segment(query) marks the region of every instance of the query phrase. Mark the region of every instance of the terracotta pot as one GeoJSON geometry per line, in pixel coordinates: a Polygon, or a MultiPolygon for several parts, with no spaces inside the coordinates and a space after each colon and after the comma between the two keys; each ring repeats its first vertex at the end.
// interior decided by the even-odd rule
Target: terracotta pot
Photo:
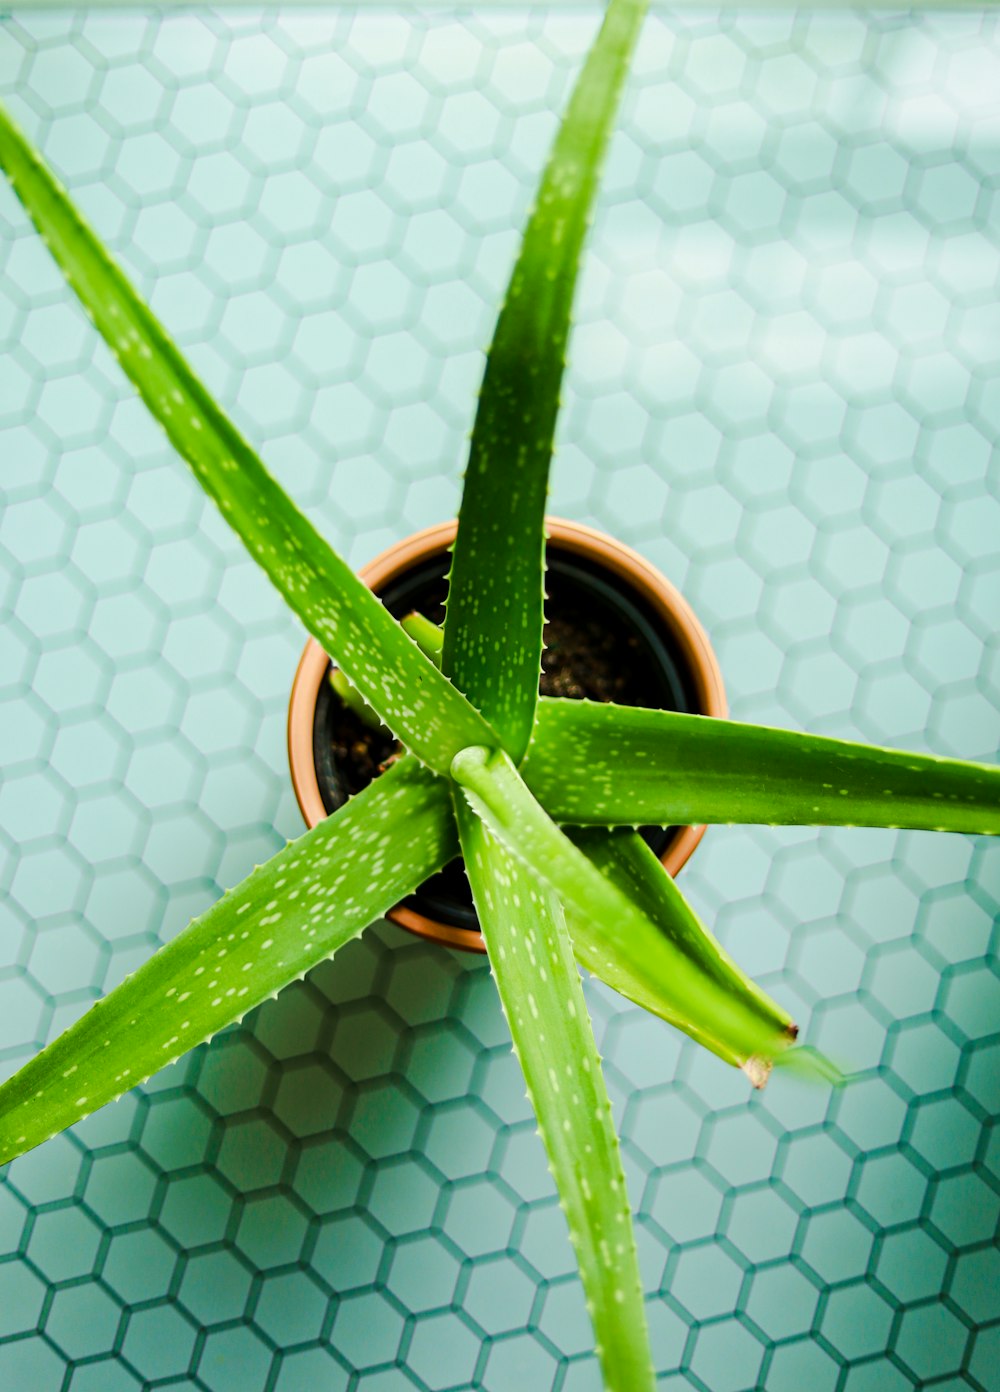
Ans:
{"type": "MultiPolygon", "coordinates": [[[[659,704],[711,716],[725,716],[727,708],[721,673],[704,629],[683,597],[649,562],[621,543],[593,529],[575,523],[547,518],[549,563],[575,575],[590,575],[592,584],[631,614],[659,655],[656,660],[670,664],[674,675],[666,674],[671,694],[660,697],[659,704]]],[[[288,722],[288,748],[293,786],[305,821],[310,828],[328,815],[329,779],[317,773],[317,757],[323,759],[322,729],[317,725],[317,708],[327,706],[329,658],[315,639],[307,641],[291,691],[288,722]]],[[[361,578],[393,608],[392,596],[423,568],[442,576],[457,524],[453,521],[430,527],[389,548],[360,571],[361,578]]],[[[479,929],[459,923],[466,910],[448,911],[453,922],[444,922],[426,912],[413,896],[387,915],[408,930],[452,947],[481,952],[485,950],[479,929]]],[[[670,875],[676,875],[702,839],[705,827],[673,827],[659,834],[660,843],[653,846],[670,875]]],[[[409,600],[403,600],[403,613],[414,606],[409,600]]]]}

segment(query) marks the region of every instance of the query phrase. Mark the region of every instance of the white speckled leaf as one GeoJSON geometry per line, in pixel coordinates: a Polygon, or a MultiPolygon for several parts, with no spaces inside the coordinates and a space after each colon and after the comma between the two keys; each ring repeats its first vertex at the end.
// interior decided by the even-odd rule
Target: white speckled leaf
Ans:
{"type": "Polygon", "coordinates": [[[464,856],[494,976],[567,1221],[580,1269],[607,1392],[651,1392],[655,1385],[630,1211],[618,1144],[598,1054],[561,907],[554,895],[497,841],[457,793],[456,812],[464,856]]]}
{"type": "Polygon", "coordinates": [[[543,623],[543,524],[547,486],[577,271],[603,158],[632,53],[647,7],[647,0],[612,0],[573,92],[546,167],[490,347],[473,432],[450,579],[442,667],[492,723],[515,763],[520,762],[529,741],[537,698],[543,623]]]}
{"type": "Polygon", "coordinates": [[[1000,767],[870,746],[823,737],[705,717],[569,700],[540,702],[535,733],[521,772],[526,783],[556,821],[579,824],[658,824],[747,823],[802,825],[857,825],[1000,834],[1000,767]]]}
{"type": "Polygon", "coordinates": [[[496,742],[490,727],[417,647],[344,561],[332,550],[269,475],[257,455],[214,401],[49,171],[19,129],[0,106],[0,164],[70,284],[150,410],[243,542],[292,608],[397,737],[429,766],[445,772],[453,755],[466,744],[496,742]]]}
{"type": "Polygon", "coordinates": [[[411,759],[403,759],[334,815],[284,849],[227,894],[0,1087],[0,1164],[7,1162],[131,1088],[235,1020],[338,949],[459,852],[448,784],[411,759]]]}
{"type": "MultiPolygon", "coordinates": [[[[698,970],[714,980],[726,991],[743,999],[749,1010],[759,1013],[778,1041],[783,1037],[790,1045],[796,1031],[790,1015],[745,974],[693,912],[673,880],[636,830],[577,827],[566,834],[599,872],[638,905],[670,941],[698,970]]],[[[587,921],[569,918],[575,953],[581,963],[624,996],[677,1027],[733,1065],[743,1067],[749,1063],[746,1056],[734,1051],[707,1031],[703,1022],[696,1022],[679,1013],[673,996],[648,969],[639,977],[634,965],[617,959],[608,960],[604,938],[587,921]]]]}
{"type": "Polygon", "coordinates": [[[742,1059],[758,1056],[769,1060],[787,1047],[788,1037],[756,999],[730,993],[718,980],[691,961],[632,898],[596,868],[547,815],[528,790],[507,755],[475,748],[462,751],[452,764],[452,775],[493,834],[556,893],[569,916],[590,926],[597,942],[603,944],[604,963],[597,954],[594,970],[601,975],[619,970],[641,980],[649,974],[675,1011],[742,1059]]]}

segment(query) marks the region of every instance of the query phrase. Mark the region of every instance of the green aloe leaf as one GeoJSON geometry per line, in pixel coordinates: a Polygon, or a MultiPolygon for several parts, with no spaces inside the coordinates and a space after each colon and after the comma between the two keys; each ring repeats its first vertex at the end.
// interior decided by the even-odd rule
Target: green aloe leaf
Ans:
{"type": "MultiPolygon", "coordinates": [[[[580,827],[567,833],[575,846],[586,855],[592,865],[646,914],[672,944],[697,970],[767,1021],[773,1037],[791,1044],[797,1032],[790,1015],[745,974],[693,912],[673,880],[639,834],[635,830],[580,827]]],[[[680,1015],[671,996],[647,971],[641,978],[627,963],[608,959],[603,939],[585,923],[571,920],[574,948],[581,963],[628,999],[657,1014],[730,1063],[744,1068],[756,1086],[765,1082],[771,1061],[732,1050],[701,1023],[680,1015]]]]}
{"type": "Polygon", "coordinates": [[[661,992],[672,1002],[675,1013],[743,1059],[759,1056],[769,1060],[788,1046],[788,1035],[772,1016],[770,1003],[748,994],[732,995],[715,977],[693,962],[627,893],[598,869],[553,822],[527,789],[509,757],[503,752],[470,747],[453,760],[452,776],[465,792],[471,806],[498,839],[555,892],[572,921],[588,924],[602,946],[604,961],[597,954],[596,974],[621,970],[641,980],[649,973],[659,984],[661,992]]]}
{"type": "Polygon", "coordinates": [[[353,685],[339,668],[333,667],[329,674],[329,682],[332,689],[342,704],[354,714],[368,729],[386,734],[386,728],[376,713],[361,696],[353,685]]]}
{"type": "Polygon", "coordinates": [[[598,1054],[561,907],[556,897],[495,839],[459,794],[455,802],[462,848],[494,976],[566,1218],[578,1262],[606,1387],[613,1392],[652,1392],[655,1385],[630,1211],[618,1144],[598,1054]]]}
{"type": "Polygon", "coordinates": [[[531,733],[538,690],[543,622],[544,510],[577,271],[603,159],[632,52],[647,8],[647,0],[611,0],[575,87],[544,173],[489,351],[474,426],[450,578],[442,668],[494,726],[515,763],[521,761],[531,733]]]}
{"type": "Polygon", "coordinates": [[[835,739],[705,717],[568,700],[553,700],[540,703],[536,728],[522,772],[528,786],[554,819],[567,824],[646,824],[753,823],[799,825],[856,825],[1000,834],[1000,767],[870,746],[835,739]]]}
{"type": "Polygon", "coordinates": [[[335,951],[451,859],[458,850],[449,786],[412,759],[402,759],[337,813],[288,846],[223,897],[17,1073],[0,1087],[0,1165],[28,1150],[122,1094],[244,1014],[335,951]]]}
{"type": "Polygon", "coordinates": [[[496,741],[490,727],[422,652],[275,483],[251,447],[205,389],[163,329],[72,204],[63,188],[13,121],[0,106],[0,165],[82,304],[170,440],[288,603],[396,736],[430,767],[445,772],[454,754],[465,744],[496,741]]]}
{"type": "Polygon", "coordinates": [[[418,612],[413,612],[401,619],[401,625],[404,630],[436,666],[440,667],[443,647],[443,629],[418,612]]]}

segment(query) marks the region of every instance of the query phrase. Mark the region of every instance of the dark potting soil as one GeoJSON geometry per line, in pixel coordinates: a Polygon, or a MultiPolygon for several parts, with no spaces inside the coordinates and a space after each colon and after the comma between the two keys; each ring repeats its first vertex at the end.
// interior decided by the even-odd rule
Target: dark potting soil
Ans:
{"type": "Polygon", "coordinates": [[[350,709],[341,705],[333,723],[331,744],[342,790],[348,796],[353,796],[371,782],[402,747],[387,732],[371,729],[350,709]]]}

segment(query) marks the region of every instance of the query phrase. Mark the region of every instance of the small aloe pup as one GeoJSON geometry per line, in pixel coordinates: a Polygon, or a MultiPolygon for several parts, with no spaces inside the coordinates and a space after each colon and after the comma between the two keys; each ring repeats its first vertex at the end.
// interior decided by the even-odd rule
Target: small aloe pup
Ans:
{"type": "Polygon", "coordinates": [[[635,825],[736,821],[883,825],[1000,833],[1000,770],[696,717],[537,698],[543,617],[543,512],[577,269],[602,157],[645,8],[644,0],[612,0],[554,143],[490,348],[471,444],[442,643],[397,623],[277,487],[252,449],[209,395],[16,126],[0,111],[0,162],[51,252],[155,418],[297,615],[337,661],[345,680],[407,751],[377,781],[234,888],[0,1089],[0,1164],[21,1154],[114,1098],[235,1020],[336,950],[458,854],[464,856],[493,970],[576,1250],[606,1386],[619,1392],[652,1392],[655,1383],[622,1165],[576,963],[762,1081],[772,1063],[819,1066],[793,1043],[792,1021],[724,955],[634,830],[635,825]]]}

